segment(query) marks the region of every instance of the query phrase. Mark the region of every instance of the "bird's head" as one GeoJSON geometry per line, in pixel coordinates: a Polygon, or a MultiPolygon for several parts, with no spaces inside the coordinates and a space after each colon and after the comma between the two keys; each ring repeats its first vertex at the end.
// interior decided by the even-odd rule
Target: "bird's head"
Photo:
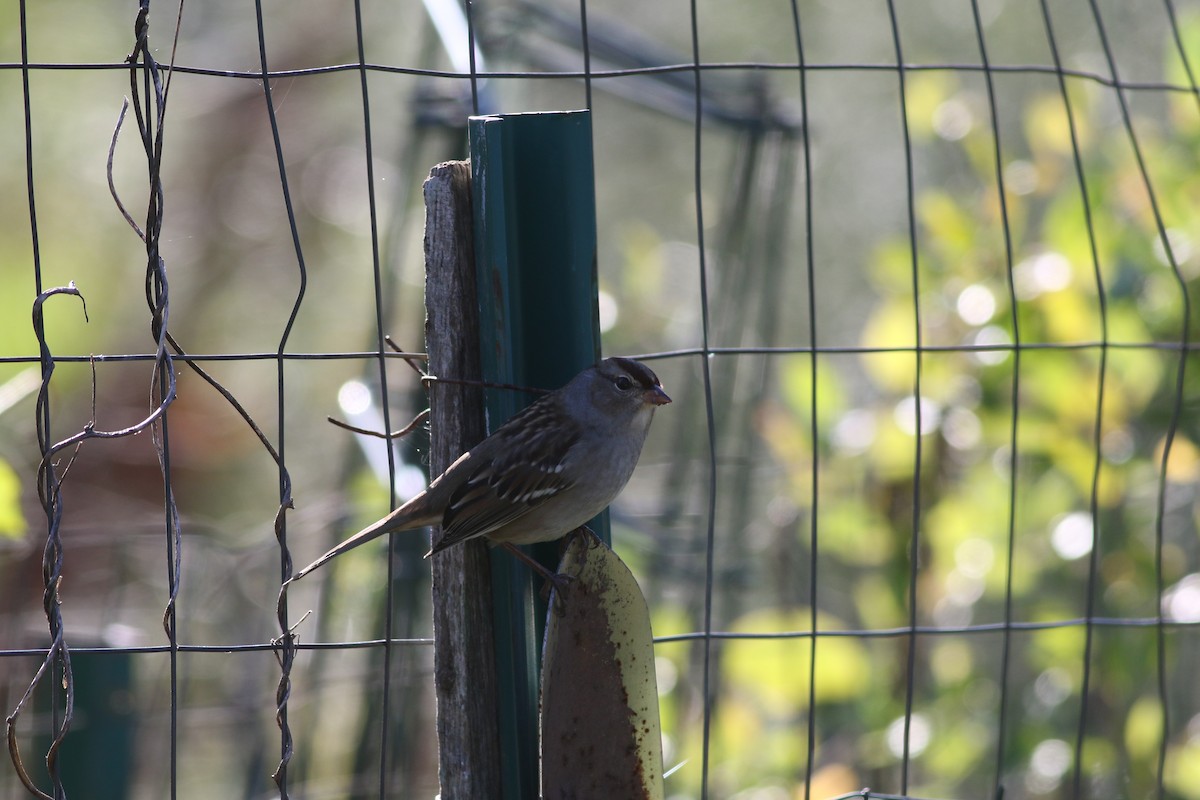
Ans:
{"type": "Polygon", "coordinates": [[[608,417],[622,419],[644,416],[647,424],[656,407],[672,402],[665,392],[658,377],[649,367],[635,360],[621,357],[612,357],[602,361],[587,371],[587,388],[590,401],[600,413],[608,417]]]}

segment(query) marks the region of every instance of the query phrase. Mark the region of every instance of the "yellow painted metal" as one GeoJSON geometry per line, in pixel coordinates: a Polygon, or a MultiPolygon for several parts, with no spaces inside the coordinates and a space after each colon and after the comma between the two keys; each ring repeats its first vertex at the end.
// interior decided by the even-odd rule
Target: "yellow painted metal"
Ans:
{"type": "Polygon", "coordinates": [[[664,797],[661,734],[652,635],[647,604],[633,575],[613,550],[589,536],[574,536],[559,566],[559,573],[575,578],[561,595],[557,588],[550,604],[543,656],[541,729],[543,798],[644,798],[658,800],[664,797]]]}

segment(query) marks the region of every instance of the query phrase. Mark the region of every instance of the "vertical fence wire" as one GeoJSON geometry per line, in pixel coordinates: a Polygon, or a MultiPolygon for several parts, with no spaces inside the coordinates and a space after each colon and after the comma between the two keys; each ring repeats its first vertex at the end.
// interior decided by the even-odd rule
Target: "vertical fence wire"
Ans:
{"type": "MultiPolygon", "coordinates": [[[[26,0],[19,0],[19,12],[25,175],[31,242],[32,267],[37,298],[34,305],[34,325],[39,326],[40,311],[44,296],[33,160],[32,94],[30,88],[30,65],[26,0]]],[[[6,734],[9,751],[22,784],[33,793],[38,791],[24,768],[14,747],[16,720],[42,675],[58,656],[56,650],[58,646],[56,630],[59,626],[53,616],[55,608],[45,607],[46,599],[44,595],[43,603],[52,640],[51,649],[31,681],[30,686],[15,708],[6,718],[6,734]]],[[[50,405],[43,400],[48,390],[48,382],[54,365],[48,354],[48,349],[43,343],[40,355],[41,381],[35,418],[39,451],[44,459],[48,453],[50,442],[50,405]]],[[[55,544],[57,537],[56,508],[43,506],[47,515],[47,537],[42,573],[46,574],[46,558],[53,555],[56,562],[62,547],[55,544]]],[[[48,754],[47,763],[56,792],[60,788],[50,755],[48,754]]],[[[57,718],[53,721],[57,737],[60,726],[57,718]]],[[[39,492],[44,493],[43,481],[39,478],[39,492]]],[[[71,678],[68,674],[63,676],[64,683],[71,678]]],[[[54,472],[48,475],[53,481],[54,472]]]]}
{"type": "MultiPolygon", "coordinates": [[[[1170,701],[1168,688],[1164,596],[1165,590],[1163,552],[1168,476],[1167,470],[1182,414],[1184,399],[1184,384],[1190,340],[1191,300],[1186,280],[1176,258],[1136,131],[1105,24],[1096,0],[1089,0],[1090,9],[1101,43],[1125,130],[1151,210],[1160,243],[1180,294],[1181,319],[1173,401],[1161,451],[1154,526],[1154,560],[1156,611],[1156,679],[1161,718],[1160,739],[1156,780],[1158,797],[1165,797],[1164,780],[1171,722],[1170,701]]],[[[1075,782],[1079,786],[1081,766],[1077,760],[1075,767],[1075,782]]]]}
{"type": "MultiPolygon", "coordinates": [[[[809,355],[810,402],[812,410],[808,430],[812,442],[809,525],[808,529],[809,551],[809,583],[807,595],[809,604],[809,622],[811,631],[808,664],[810,678],[807,689],[808,707],[805,736],[804,799],[811,800],[816,751],[817,727],[817,702],[816,681],[819,620],[818,563],[820,491],[820,428],[818,348],[816,272],[814,246],[812,156],[809,137],[806,133],[802,139],[804,202],[805,274],[807,293],[808,334],[811,351],[809,355]]],[[[808,93],[808,79],[799,1],[791,0],[792,25],[798,65],[797,73],[801,120],[803,125],[810,128],[808,93]]]]}
{"type": "Polygon", "coordinates": [[[1200,90],[1184,43],[1182,38],[1181,29],[1175,7],[1174,0],[1162,0],[1169,20],[1169,27],[1173,43],[1187,79],[1188,87],[1200,108],[1200,90]]]}
{"type": "MultiPolygon", "coordinates": [[[[912,356],[913,441],[910,536],[907,546],[906,625],[893,630],[849,631],[820,630],[818,564],[822,418],[818,413],[819,359],[826,354],[872,352],[867,348],[824,346],[818,329],[813,170],[809,139],[803,136],[805,270],[809,340],[806,346],[761,348],[729,347],[711,337],[709,269],[714,263],[705,240],[705,159],[711,151],[705,93],[709,71],[729,67],[703,61],[699,3],[689,1],[691,60],[670,67],[690,77],[693,208],[698,259],[700,346],[690,351],[654,354],[699,358],[707,440],[702,625],[689,639],[700,648],[702,717],[700,797],[714,797],[714,729],[721,692],[721,645],[741,635],[718,630],[714,617],[720,451],[712,359],[763,353],[769,359],[796,352],[808,357],[811,453],[807,631],[778,631],[777,638],[806,638],[808,670],[804,786],[809,799],[818,760],[818,645],[826,636],[891,637],[904,642],[903,736],[897,796],[870,792],[871,797],[907,797],[915,779],[913,738],[922,650],[933,636],[954,632],[996,634],[1000,641],[999,686],[991,793],[1004,794],[1016,728],[1009,707],[1014,702],[1015,634],[1076,625],[1083,633],[1078,714],[1074,718],[1071,797],[1086,797],[1087,739],[1095,719],[1098,636],[1104,628],[1141,627],[1154,629],[1155,689],[1161,716],[1155,784],[1158,797],[1167,797],[1168,744],[1177,722],[1171,704],[1169,638],[1177,624],[1164,612],[1167,577],[1164,549],[1170,501],[1167,471],[1184,412],[1192,301],[1128,101],[1133,85],[1122,80],[1105,16],[1096,0],[1087,5],[1102,47],[1106,74],[1098,76],[1068,69],[1059,48],[1059,28],[1048,0],[1040,0],[1041,26],[1053,64],[1049,68],[1065,118],[1098,307],[1099,340],[1078,346],[1096,351],[1096,395],[1089,427],[1091,455],[1087,501],[1093,539],[1087,562],[1083,617],[1046,623],[1022,622],[1014,612],[1014,559],[1017,551],[1022,377],[1022,354],[1039,346],[1022,338],[1013,240],[995,76],[1008,69],[993,62],[978,1],[970,3],[980,65],[942,65],[938,68],[983,73],[991,138],[990,156],[1003,238],[1003,259],[1013,338],[1008,440],[1006,547],[1002,619],[997,625],[922,626],[918,584],[922,577],[923,506],[931,501],[924,489],[924,358],[936,348],[927,345],[921,303],[923,286],[909,80],[918,67],[907,62],[896,2],[887,0],[887,13],[900,114],[905,180],[904,191],[913,316],[913,344],[892,350],[912,356]],[[1121,345],[1111,338],[1109,301],[1077,114],[1068,87],[1071,80],[1095,80],[1112,92],[1178,298],[1181,327],[1174,341],[1143,347],[1147,358],[1161,351],[1174,356],[1173,391],[1158,467],[1153,528],[1156,614],[1149,620],[1101,618],[1097,612],[1101,581],[1103,433],[1111,350],[1121,345]]],[[[261,80],[299,286],[274,351],[277,451],[233,397],[199,367],[169,335],[167,273],[159,250],[164,200],[161,177],[166,86],[149,37],[149,0],[141,1],[134,48],[127,60],[139,135],[149,165],[150,193],[144,230],[134,227],[147,245],[146,289],[154,339],[152,411],[139,424],[115,431],[99,430],[94,419],[79,433],[54,441],[50,399],[55,358],[45,341],[43,305],[54,296],[80,294],[74,286],[46,289],[43,280],[34,173],[34,106],[25,1],[19,5],[25,172],[36,299],[34,307],[42,381],[35,415],[41,459],[38,487],[46,514],[43,597],[51,644],[24,697],[7,719],[10,752],[27,789],[36,796],[57,798],[65,794],[55,757],[72,720],[74,681],[57,591],[68,560],[60,529],[64,511],[62,486],[72,458],[57,466],[54,458],[90,440],[152,431],[163,477],[168,597],[162,619],[169,664],[169,784],[172,798],[179,792],[181,678],[179,656],[195,648],[179,641],[177,605],[184,554],[171,467],[167,408],[175,395],[175,359],[195,370],[249,423],[278,466],[280,506],[274,522],[282,584],[293,574],[285,520],[292,492],[285,451],[286,412],[293,392],[287,380],[288,343],[306,292],[307,272],[272,88],[263,5],[255,0],[259,71],[238,76],[261,80]],[[51,677],[53,742],[46,758],[51,790],[44,792],[24,769],[14,743],[17,720],[36,687],[51,677]]],[[[387,360],[384,347],[384,266],[381,259],[369,79],[378,65],[367,61],[362,3],[354,2],[357,70],[361,94],[377,351],[361,355],[377,362],[387,425],[387,360]]],[[[280,798],[288,798],[293,736],[288,714],[295,657],[300,647],[292,630],[285,589],[277,606],[279,637],[270,644],[281,666],[275,698],[280,760],[273,776],[280,798]]],[[[393,648],[393,566],[389,558],[384,640],[343,645],[383,647],[378,791],[381,798],[393,790],[388,756],[393,648]]],[[[792,0],[790,7],[796,64],[740,66],[795,70],[802,118],[807,125],[810,100],[808,79],[815,69],[880,69],[879,65],[815,65],[806,59],[802,3],[792,0]]],[[[448,73],[420,68],[412,71],[470,82],[471,109],[480,111],[480,94],[495,75],[476,64],[478,25],[475,2],[465,0],[470,72],[448,73]]],[[[562,75],[582,82],[588,108],[592,106],[594,83],[645,70],[596,69],[588,32],[589,4],[579,1],[583,72],[562,75]]],[[[1169,30],[1187,79],[1187,90],[1200,103],[1200,95],[1172,0],[1163,0],[1169,30]]],[[[389,502],[395,499],[395,456],[388,447],[389,502]]]]}
{"type": "Polygon", "coordinates": [[[585,99],[585,109],[593,110],[593,89],[592,85],[593,79],[592,72],[591,49],[588,32],[588,21],[587,0],[579,0],[580,20],[580,38],[583,63],[585,99]]]}
{"type": "MultiPolygon", "coordinates": [[[[34,245],[35,276],[39,291],[33,305],[33,324],[42,372],[35,413],[41,460],[38,469],[38,494],[47,518],[47,536],[43,559],[43,604],[51,641],[44,660],[6,722],[7,747],[19,780],[33,796],[58,799],[67,796],[58,756],[73,722],[76,687],[62,613],[61,587],[65,577],[65,547],[60,533],[64,510],[63,483],[86,440],[126,438],[149,429],[165,484],[165,498],[169,597],[162,619],[172,655],[171,680],[171,709],[172,797],[175,793],[174,760],[176,749],[174,611],[181,560],[177,511],[172,490],[165,411],[175,398],[176,382],[167,329],[169,302],[164,264],[158,250],[162,226],[161,153],[166,90],[160,68],[147,47],[149,5],[143,1],[134,25],[135,45],[126,61],[130,68],[131,91],[140,137],[147,160],[149,187],[145,229],[140,229],[113,190],[113,197],[126,220],[143,241],[147,252],[146,298],[151,314],[151,331],[156,343],[149,415],[134,425],[109,431],[97,427],[95,356],[90,358],[92,370],[91,417],[80,431],[53,443],[50,392],[55,361],[46,339],[44,303],[58,294],[80,297],[86,322],[86,302],[74,283],[42,291],[32,172],[32,140],[28,81],[25,85],[26,131],[26,167],[34,245]],[[45,759],[52,794],[42,791],[25,767],[16,732],[18,718],[47,674],[54,679],[50,685],[52,738],[45,759]],[[58,460],[59,453],[71,451],[64,463],[58,460]]],[[[28,75],[27,27],[22,4],[23,74],[28,75]]],[[[114,143],[128,105],[121,112],[114,143]]]]}
{"type": "Polygon", "coordinates": [[[32,94],[30,88],[30,65],[26,0],[19,0],[19,32],[20,48],[25,172],[31,243],[31,261],[36,295],[41,295],[43,291],[41,259],[33,160],[32,94]]]}
{"type": "Polygon", "coordinates": [[[694,90],[693,125],[693,187],[698,261],[697,265],[700,296],[702,386],[704,394],[707,446],[707,482],[705,541],[705,579],[703,609],[702,672],[701,680],[703,709],[702,736],[701,797],[706,797],[708,792],[713,696],[713,659],[711,634],[713,630],[713,589],[715,561],[717,474],[717,435],[714,411],[711,366],[709,303],[703,193],[703,122],[704,118],[698,2],[690,0],[689,9],[694,90]]]}
{"type": "MultiPolygon", "coordinates": [[[[993,77],[978,0],[972,0],[971,6],[977,44],[985,81],[993,148],[993,164],[1003,237],[1006,284],[1009,298],[1013,348],[1013,362],[1010,392],[1011,417],[1008,437],[1009,459],[1008,469],[1007,552],[1005,571],[1004,620],[1000,669],[1000,697],[1008,698],[1011,645],[1013,558],[1015,554],[1020,453],[1018,436],[1020,412],[1022,339],[1020,330],[1019,307],[1014,276],[1014,256],[1004,172],[999,114],[993,77]]],[[[1008,721],[1007,704],[1002,698],[998,712],[996,743],[996,771],[993,787],[994,796],[1001,797],[1004,789],[1003,770],[1008,721]]]]}
{"type": "Polygon", "coordinates": [[[914,466],[912,493],[911,535],[908,554],[908,617],[902,750],[901,759],[900,794],[908,794],[910,779],[913,709],[915,704],[919,612],[918,605],[918,579],[920,570],[923,443],[921,436],[924,424],[922,382],[923,325],[920,300],[921,294],[920,261],[916,215],[915,182],[911,133],[908,116],[907,72],[894,0],[887,0],[888,14],[895,57],[900,118],[905,162],[905,190],[911,272],[911,289],[913,302],[914,358],[913,388],[914,466]]]}
{"type": "MultiPolygon", "coordinates": [[[[1057,74],[1057,82],[1070,137],[1072,161],[1079,192],[1093,275],[1097,293],[1100,330],[1099,359],[1092,439],[1094,452],[1089,495],[1089,512],[1093,533],[1093,544],[1089,557],[1085,594],[1085,641],[1082,660],[1081,699],[1074,745],[1074,765],[1071,785],[1075,797],[1081,796],[1083,744],[1087,726],[1088,704],[1086,700],[1091,690],[1091,673],[1096,593],[1101,553],[1100,484],[1103,462],[1102,448],[1105,390],[1109,361],[1109,327],[1108,296],[1101,263],[1087,179],[1078,134],[1075,111],[1069,95],[1048,1],[1040,0],[1047,42],[1057,74]]],[[[1003,765],[1002,758],[998,754],[997,769],[997,784],[1003,765]]]]}
{"type": "Polygon", "coordinates": [[[474,0],[463,0],[465,11],[468,41],[468,55],[469,73],[467,77],[469,82],[472,114],[477,115],[481,113],[479,85],[480,81],[479,66],[477,62],[477,25],[474,10],[474,0]]]}
{"type": "Polygon", "coordinates": [[[42,559],[43,607],[51,641],[45,656],[18,705],[6,720],[8,748],[20,780],[29,791],[41,797],[58,799],[64,795],[57,755],[72,724],[74,714],[74,680],[69,649],[65,636],[59,589],[64,567],[64,548],[61,536],[63,505],[61,493],[62,477],[52,459],[56,454],[70,445],[65,442],[55,445],[52,438],[49,391],[55,363],[44,338],[44,302],[58,294],[81,296],[73,286],[50,289],[39,294],[33,309],[33,325],[39,337],[42,377],[36,408],[38,443],[42,458],[38,476],[39,497],[46,517],[47,535],[42,559]],[[24,766],[17,748],[15,730],[17,719],[36,688],[48,676],[50,677],[52,741],[46,752],[45,763],[52,786],[52,796],[40,791],[24,766]]]}
{"type": "MultiPolygon", "coordinates": [[[[165,266],[159,249],[163,220],[162,153],[169,73],[165,84],[150,47],[150,0],[141,0],[134,28],[135,44],[127,58],[132,104],[149,176],[148,206],[142,235],[147,255],[146,300],[152,317],[151,330],[156,342],[155,381],[157,394],[150,399],[162,409],[161,417],[151,430],[163,483],[164,528],[168,595],[162,617],[162,625],[168,642],[170,683],[169,722],[170,793],[173,800],[178,795],[179,703],[179,651],[177,606],[182,574],[182,534],[172,475],[170,436],[166,408],[175,398],[176,373],[169,343],[169,287],[165,266]]],[[[115,201],[121,205],[111,178],[112,156],[120,126],[119,122],[109,152],[109,185],[115,201]]],[[[131,216],[124,215],[136,232],[131,216]]]]}
{"type": "MultiPolygon", "coordinates": [[[[1108,373],[1109,341],[1108,298],[1098,249],[1086,174],[1084,169],[1074,110],[1068,92],[1048,2],[1042,0],[1041,6],[1048,46],[1056,69],[1059,91],[1067,121],[1071,144],[1072,160],[1079,189],[1095,284],[1097,292],[1100,328],[1099,362],[1092,442],[1095,453],[1092,469],[1089,502],[1089,514],[1093,531],[1093,543],[1089,556],[1085,594],[1085,640],[1082,659],[1081,698],[1074,744],[1074,767],[1072,771],[1072,791],[1076,797],[1081,797],[1083,746],[1086,733],[1089,707],[1087,700],[1091,691],[1092,649],[1096,630],[1093,621],[1095,613],[1096,591],[1102,547],[1099,493],[1103,461],[1102,446],[1105,385],[1108,373]]],[[[998,774],[1002,764],[998,761],[998,774]]]]}
{"type": "MultiPolygon", "coordinates": [[[[286,344],[303,299],[307,281],[307,272],[290,189],[280,130],[273,98],[266,46],[266,31],[261,0],[256,0],[254,8],[261,81],[274,151],[278,169],[281,193],[287,215],[298,273],[299,283],[289,316],[280,337],[276,355],[277,445],[279,457],[280,507],[275,520],[275,532],[280,554],[280,584],[285,586],[293,574],[292,558],[287,540],[286,509],[291,507],[291,493],[290,480],[284,467],[286,461],[285,440],[285,405],[286,397],[285,360],[286,344]]],[[[277,605],[278,634],[276,653],[281,669],[276,692],[276,720],[280,730],[280,747],[278,764],[272,775],[282,800],[289,797],[288,768],[294,749],[293,737],[289,722],[289,701],[292,683],[291,673],[295,657],[295,635],[291,629],[286,592],[281,591],[277,605]]]]}
{"type": "MultiPolygon", "coordinates": [[[[385,287],[381,258],[375,176],[374,151],[370,110],[370,95],[363,29],[362,0],[354,0],[355,33],[361,91],[366,171],[366,186],[368,205],[375,320],[381,410],[384,430],[392,430],[388,387],[385,336],[386,328],[384,315],[385,287]]],[[[386,576],[386,605],[384,616],[383,682],[381,700],[379,746],[380,755],[378,781],[380,797],[388,797],[390,711],[392,700],[392,664],[394,649],[390,644],[394,634],[394,611],[395,563],[391,556],[393,535],[388,536],[388,554],[386,576]]],[[[396,455],[390,442],[386,449],[389,498],[389,509],[394,507],[396,499],[396,455]]]]}

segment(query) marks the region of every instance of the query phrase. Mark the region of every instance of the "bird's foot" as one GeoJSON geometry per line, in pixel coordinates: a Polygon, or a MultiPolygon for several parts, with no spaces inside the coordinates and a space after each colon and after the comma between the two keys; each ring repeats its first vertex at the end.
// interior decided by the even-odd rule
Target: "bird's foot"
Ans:
{"type": "Polygon", "coordinates": [[[577,528],[570,533],[569,536],[583,538],[589,550],[599,547],[608,547],[602,538],[589,527],[585,525],[577,528]]]}
{"type": "Polygon", "coordinates": [[[546,580],[539,594],[543,600],[549,600],[551,589],[555,589],[555,608],[560,615],[565,612],[564,602],[566,593],[572,583],[577,579],[573,576],[563,573],[557,573],[550,570],[511,543],[505,542],[500,545],[523,562],[546,580]]]}
{"type": "Polygon", "coordinates": [[[565,604],[568,592],[577,577],[563,573],[552,573],[547,570],[546,579],[540,592],[542,599],[547,602],[552,602],[553,611],[560,617],[565,616],[566,610],[565,604]]]}

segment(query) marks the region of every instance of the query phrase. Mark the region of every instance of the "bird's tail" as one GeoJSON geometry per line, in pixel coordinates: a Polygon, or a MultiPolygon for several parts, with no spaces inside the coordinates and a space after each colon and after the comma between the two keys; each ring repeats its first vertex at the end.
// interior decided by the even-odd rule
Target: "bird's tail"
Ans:
{"type": "Polygon", "coordinates": [[[310,564],[294,574],[288,582],[298,580],[337,556],[357,547],[362,544],[387,533],[406,530],[413,530],[435,524],[440,520],[434,515],[421,512],[424,510],[413,506],[425,496],[421,495],[398,508],[388,515],[367,527],[335,546],[310,564]]]}

